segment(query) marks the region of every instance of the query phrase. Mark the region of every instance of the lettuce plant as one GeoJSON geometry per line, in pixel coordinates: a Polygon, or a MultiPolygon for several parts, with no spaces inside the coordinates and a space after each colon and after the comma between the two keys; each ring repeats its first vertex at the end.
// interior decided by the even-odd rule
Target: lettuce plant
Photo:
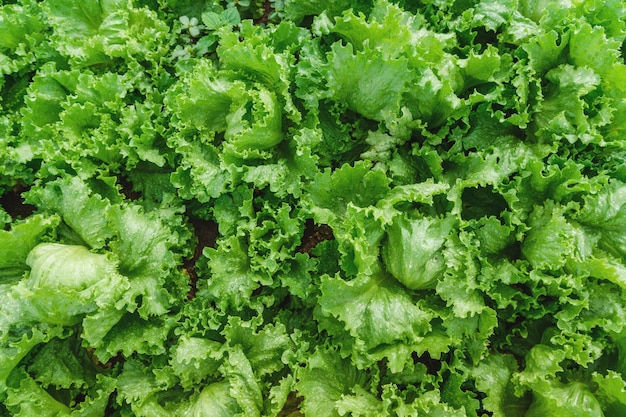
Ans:
{"type": "Polygon", "coordinates": [[[16,0],[0,6],[0,416],[455,416],[624,416],[626,412],[626,11],[623,1],[493,0],[457,1],[370,0],[366,1],[16,0]]]}

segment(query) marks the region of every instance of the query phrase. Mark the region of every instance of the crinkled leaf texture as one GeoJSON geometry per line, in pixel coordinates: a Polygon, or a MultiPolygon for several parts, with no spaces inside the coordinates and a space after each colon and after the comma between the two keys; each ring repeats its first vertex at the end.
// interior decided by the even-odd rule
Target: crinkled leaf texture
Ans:
{"type": "Polygon", "coordinates": [[[445,417],[622,416],[626,414],[626,37],[626,9],[623,1],[478,0],[474,1],[324,0],[229,1],[147,0],[12,0],[0,6],[0,416],[341,416],[440,416],[445,417]]]}

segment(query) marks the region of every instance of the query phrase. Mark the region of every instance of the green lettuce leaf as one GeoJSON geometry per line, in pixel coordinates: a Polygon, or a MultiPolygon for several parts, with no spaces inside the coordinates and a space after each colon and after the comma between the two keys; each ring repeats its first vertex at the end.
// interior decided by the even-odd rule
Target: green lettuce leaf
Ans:
{"type": "Polygon", "coordinates": [[[250,269],[250,261],[247,255],[247,249],[244,245],[243,240],[234,235],[221,243],[217,249],[206,248],[204,254],[209,261],[210,275],[210,285],[205,288],[202,295],[215,301],[222,309],[239,308],[246,304],[255,289],[259,287],[262,278],[250,269]]]}
{"type": "Polygon", "coordinates": [[[625,10],[621,0],[336,1],[162,0],[11,0],[0,7],[0,415],[151,416],[502,416],[567,415],[622,416],[625,412],[626,315],[625,302],[626,113],[625,10]]]}
{"type": "Polygon", "coordinates": [[[603,416],[602,408],[600,403],[587,386],[579,382],[573,382],[566,384],[555,382],[550,385],[549,389],[533,392],[533,401],[524,415],[529,417],[536,416],[559,416],[565,414],[574,414],[584,416],[603,416]]]}
{"type": "Polygon", "coordinates": [[[354,51],[352,45],[344,46],[337,43],[332,46],[328,58],[329,62],[328,89],[331,98],[344,103],[351,109],[368,118],[375,120],[383,120],[387,113],[393,116],[400,112],[400,102],[404,93],[408,91],[408,83],[414,80],[414,75],[410,72],[407,59],[384,59],[377,51],[366,48],[361,51],[354,51]],[[384,77],[379,76],[384,73],[384,77]]]}
{"type": "Polygon", "coordinates": [[[18,365],[29,353],[34,348],[39,344],[47,342],[55,337],[63,335],[63,329],[55,326],[41,325],[20,328],[12,325],[18,324],[24,320],[18,315],[23,314],[19,309],[24,307],[21,305],[12,305],[7,302],[5,302],[7,298],[3,292],[3,308],[0,312],[3,321],[0,335],[2,344],[0,347],[0,362],[2,365],[0,376],[0,390],[5,391],[7,387],[7,379],[18,365]],[[3,309],[7,307],[12,307],[10,314],[3,309]],[[14,319],[17,314],[20,320],[14,319]]]}
{"type": "Polygon", "coordinates": [[[118,274],[116,263],[105,255],[92,253],[85,246],[51,243],[38,244],[29,254],[25,263],[31,268],[28,278],[15,287],[16,294],[21,294],[34,309],[35,319],[49,323],[64,325],[72,325],[81,320],[81,315],[95,311],[98,307],[107,305],[118,300],[129,287],[126,279],[118,274]]]}
{"type": "Polygon", "coordinates": [[[331,224],[336,220],[342,220],[346,218],[346,211],[350,204],[359,207],[367,207],[375,204],[389,192],[389,178],[382,172],[371,168],[370,164],[365,161],[361,161],[352,166],[346,164],[333,172],[329,168],[317,174],[308,187],[308,193],[307,197],[310,201],[310,210],[318,222],[324,224],[331,224]]]}
{"type": "Polygon", "coordinates": [[[56,227],[59,223],[59,219],[55,217],[48,217],[40,215],[30,217],[23,222],[13,224],[10,230],[4,230],[0,231],[0,251],[4,254],[0,261],[0,277],[2,277],[1,284],[11,283],[11,280],[21,278],[24,272],[28,271],[27,258],[32,249],[43,240],[44,236],[56,227]]]}
{"type": "Polygon", "coordinates": [[[13,373],[9,382],[6,405],[15,415],[25,415],[39,408],[43,408],[39,412],[45,415],[67,415],[78,416],[101,415],[105,413],[110,397],[115,387],[115,379],[98,373],[98,369],[86,350],[77,347],[76,342],[78,338],[71,336],[63,339],[54,338],[37,350],[26,368],[21,368],[13,373]],[[18,381],[20,389],[16,388],[18,381]]]}
{"type": "Polygon", "coordinates": [[[440,219],[412,219],[405,217],[395,218],[391,226],[387,231],[387,239],[383,245],[382,254],[386,269],[405,286],[410,289],[420,289],[433,288],[436,283],[442,276],[446,268],[446,263],[444,258],[437,255],[441,250],[447,236],[452,232],[455,222],[454,218],[440,219]]]}
{"type": "Polygon", "coordinates": [[[433,317],[431,312],[423,309],[383,270],[375,271],[371,276],[361,275],[349,282],[337,277],[322,277],[321,296],[319,302],[319,312],[322,316],[331,316],[341,321],[351,336],[355,338],[357,353],[363,354],[374,353],[379,349],[384,348],[390,345],[400,349],[403,345],[412,346],[419,344],[422,339],[431,329],[430,321],[433,317]],[[388,323],[385,327],[378,326],[380,322],[388,323]]]}
{"type": "Polygon", "coordinates": [[[304,397],[302,408],[305,415],[314,415],[324,417],[334,417],[351,413],[358,415],[363,411],[368,411],[365,415],[383,411],[372,394],[367,391],[368,377],[366,373],[353,367],[348,360],[342,360],[338,352],[319,350],[311,355],[306,362],[306,366],[298,371],[296,386],[299,393],[304,397]]]}
{"type": "Polygon", "coordinates": [[[577,216],[577,220],[583,224],[591,228],[592,231],[600,234],[599,246],[610,253],[623,258],[626,254],[626,241],[622,233],[618,232],[626,226],[626,186],[619,181],[613,181],[598,193],[587,198],[584,206],[577,216]]]}
{"type": "Polygon", "coordinates": [[[54,31],[52,41],[63,54],[67,56],[79,66],[87,67],[101,65],[112,65],[115,57],[129,57],[136,56],[155,61],[167,51],[158,43],[164,43],[169,30],[168,26],[156,17],[156,13],[147,9],[134,8],[132,2],[123,0],[110,0],[103,2],[90,1],[86,3],[69,0],[65,0],[47,6],[46,11],[54,31]]]}
{"type": "Polygon", "coordinates": [[[92,191],[86,183],[77,178],[53,181],[47,186],[31,192],[27,197],[29,202],[41,207],[45,207],[49,210],[60,214],[65,224],[67,224],[78,237],[79,241],[94,249],[100,249],[104,246],[106,241],[112,237],[112,232],[107,226],[106,214],[110,209],[110,203],[92,191]]]}
{"type": "Polygon", "coordinates": [[[624,381],[623,376],[613,371],[608,371],[607,375],[595,374],[593,376],[593,381],[598,384],[598,388],[594,393],[594,395],[602,405],[602,408],[605,416],[618,416],[626,410],[626,385],[624,381]]]}
{"type": "Polygon", "coordinates": [[[230,394],[230,385],[228,381],[221,381],[212,383],[203,388],[195,400],[181,415],[186,416],[209,415],[219,417],[228,417],[237,415],[242,411],[237,402],[230,394]]]}
{"type": "Polygon", "coordinates": [[[307,0],[303,1],[287,0],[284,3],[284,13],[287,18],[297,23],[307,16],[321,14],[327,10],[333,14],[339,13],[344,10],[346,10],[353,6],[359,6],[361,3],[350,0],[342,0],[338,2],[323,0],[307,0]]]}
{"type": "Polygon", "coordinates": [[[583,259],[589,255],[593,245],[593,239],[588,243],[584,230],[569,222],[563,215],[559,213],[560,209],[553,204],[547,203],[545,207],[537,207],[529,217],[528,224],[530,229],[523,242],[521,248],[522,253],[534,268],[538,269],[551,268],[555,269],[563,267],[569,258],[583,259]]]}
{"type": "Polygon", "coordinates": [[[487,397],[482,401],[484,409],[498,415],[514,417],[523,417],[528,407],[528,397],[516,397],[514,390],[514,384],[512,380],[512,375],[519,368],[513,356],[507,355],[490,355],[474,369],[470,371],[476,380],[476,384],[477,388],[486,393],[487,397]]]}
{"type": "Polygon", "coordinates": [[[182,335],[178,340],[176,347],[172,349],[170,364],[174,373],[180,380],[182,385],[186,388],[190,388],[215,375],[220,365],[223,355],[222,344],[216,341],[194,336],[182,335]]]}
{"type": "Polygon", "coordinates": [[[240,346],[247,359],[248,359],[252,370],[256,377],[261,377],[281,371],[285,365],[282,361],[283,354],[289,350],[293,349],[292,342],[289,337],[283,324],[279,325],[275,325],[269,324],[262,328],[256,330],[252,322],[243,322],[238,318],[232,318],[228,323],[223,332],[229,346],[240,346]]]}
{"type": "Polygon", "coordinates": [[[9,382],[9,387],[7,391],[7,398],[4,403],[14,416],[25,416],[34,414],[51,417],[61,415],[69,415],[71,410],[67,405],[57,400],[41,386],[29,375],[22,369],[14,372],[9,382]]]}

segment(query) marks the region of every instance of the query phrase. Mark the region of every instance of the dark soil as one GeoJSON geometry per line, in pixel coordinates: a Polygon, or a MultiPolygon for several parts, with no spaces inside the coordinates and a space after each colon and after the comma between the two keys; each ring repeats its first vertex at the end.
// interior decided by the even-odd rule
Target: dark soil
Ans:
{"type": "Polygon", "coordinates": [[[21,194],[29,189],[28,188],[17,184],[13,189],[3,194],[0,198],[0,206],[14,219],[23,219],[31,215],[35,211],[36,207],[25,203],[21,194]]]}
{"type": "Polygon", "coordinates": [[[305,229],[301,244],[297,249],[298,252],[305,253],[310,255],[315,246],[322,241],[335,239],[331,227],[324,224],[318,225],[311,219],[307,219],[305,225],[305,229]]]}
{"type": "Polygon", "coordinates": [[[283,408],[277,415],[277,417],[303,417],[304,415],[300,410],[300,406],[302,402],[303,398],[299,396],[295,392],[291,392],[288,397],[286,402],[283,408]]]}
{"type": "Polygon", "coordinates": [[[195,267],[197,261],[200,257],[205,247],[215,247],[216,240],[219,235],[218,226],[216,222],[193,218],[190,221],[196,235],[198,242],[194,250],[193,256],[184,263],[184,268],[188,275],[190,280],[190,289],[188,295],[188,299],[194,299],[197,289],[197,282],[198,278],[195,267]]]}

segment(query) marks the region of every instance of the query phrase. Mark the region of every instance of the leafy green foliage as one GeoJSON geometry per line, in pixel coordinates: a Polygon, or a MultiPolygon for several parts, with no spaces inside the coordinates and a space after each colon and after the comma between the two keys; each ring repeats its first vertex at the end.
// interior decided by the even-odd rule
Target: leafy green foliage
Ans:
{"type": "Polygon", "coordinates": [[[0,6],[0,415],[29,416],[417,416],[623,416],[626,412],[626,35],[626,9],[622,1],[482,0],[478,1],[166,0],[17,0],[0,6]]]}

